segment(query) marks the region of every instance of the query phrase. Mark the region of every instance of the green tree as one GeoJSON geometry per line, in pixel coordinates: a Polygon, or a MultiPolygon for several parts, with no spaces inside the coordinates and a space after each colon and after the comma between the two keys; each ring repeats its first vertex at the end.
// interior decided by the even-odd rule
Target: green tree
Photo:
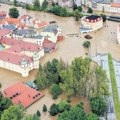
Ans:
{"type": "Polygon", "coordinates": [[[10,9],[9,10],[9,14],[11,18],[18,18],[19,16],[19,10],[18,12],[17,8],[12,8],[10,9]]]}
{"type": "Polygon", "coordinates": [[[64,91],[68,98],[72,95],[74,94],[73,83],[72,75],[70,74],[70,70],[62,70],[60,74],[61,77],[63,81],[62,85],[61,83],[60,85],[63,91],[64,91]]]}
{"type": "Polygon", "coordinates": [[[94,113],[99,116],[102,115],[103,115],[107,108],[107,104],[108,105],[105,98],[101,97],[94,97],[90,99],[90,105],[93,113],[94,113]]]}
{"type": "Polygon", "coordinates": [[[58,119],[56,120],[86,120],[86,115],[83,108],[83,105],[81,103],[73,107],[68,111],[63,112],[63,113],[58,115],[58,119]]]}
{"type": "Polygon", "coordinates": [[[41,115],[41,114],[39,110],[37,110],[36,114],[39,118],[41,115]]]}
{"type": "Polygon", "coordinates": [[[74,12],[77,8],[77,6],[74,2],[73,6],[73,10],[74,12]]]}
{"type": "Polygon", "coordinates": [[[45,64],[44,66],[44,70],[46,74],[46,77],[49,82],[48,84],[51,85],[53,83],[57,83],[57,84],[62,81],[60,81],[59,73],[57,72],[59,72],[58,69],[59,61],[57,59],[53,59],[50,63],[50,61],[45,64]]]}
{"type": "Polygon", "coordinates": [[[77,8],[74,13],[75,19],[77,21],[78,21],[80,17],[80,14],[77,8]]]}
{"type": "Polygon", "coordinates": [[[44,0],[42,4],[42,8],[43,10],[47,8],[48,4],[47,0],[44,0]]]}
{"type": "Polygon", "coordinates": [[[97,96],[103,97],[101,96],[109,96],[110,92],[109,94],[109,89],[108,85],[109,81],[106,74],[105,70],[103,70],[101,66],[97,66],[95,70],[96,80],[97,81],[96,86],[97,90],[96,88],[97,96]]]}
{"type": "Polygon", "coordinates": [[[54,104],[52,104],[49,111],[50,115],[54,116],[58,114],[59,113],[59,109],[58,105],[54,104]]]}
{"type": "Polygon", "coordinates": [[[33,117],[33,115],[26,115],[25,118],[25,120],[34,120],[33,117]]]}
{"type": "Polygon", "coordinates": [[[54,99],[54,97],[57,98],[58,96],[59,95],[62,93],[62,89],[58,86],[60,85],[54,84],[50,87],[50,91],[53,96],[54,99]]]}
{"type": "Polygon", "coordinates": [[[35,10],[39,11],[40,9],[40,4],[39,0],[34,0],[34,10],[35,10]]]}
{"type": "Polygon", "coordinates": [[[89,48],[90,46],[90,41],[84,41],[83,45],[85,48],[89,48]]]}
{"type": "Polygon", "coordinates": [[[26,3],[25,6],[25,7],[27,10],[31,10],[32,9],[30,5],[26,3]]]}
{"type": "Polygon", "coordinates": [[[78,8],[76,8],[80,11],[78,12],[82,12],[82,6],[78,6],[78,8]]]}
{"type": "Polygon", "coordinates": [[[101,16],[103,20],[103,22],[106,22],[107,19],[106,16],[107,15],[101,14],[101,16]]]}
{"type": "Polygon", "coordinates": [[[89,6],[87,13],[93,13],[92,7],[91,9],[89,6]]]}
{"type": "Polygon", "coordinates": [[[61,100],[63,101],[60,101],[59,105],[58,103],[59,111],[60,112],[62,113],[62,112],[70,110],[71,106],[68,102],[61,100]]]}
{"type": "Polygon", "coordinates": [[[100,67],[94,63],[93,63],[91,59],[87,58],[86,58],[78,57],[80,58],[75,58],[72,62],[72,64],[66,70],[62,70],[60,73],[60,75],[63,81],[60,85],[62,89],[69,98],[72,95],[78,95],[84,97],[91,98],[89,97],[100,96],[109,96],[108,79],[105,71],[100,67]]]}
{"type": "Polygon", "coordinates": [[[86,116],[86,120],[100,120],[100,118],[95,114],[91,113],[86,116]]]}
{"type": "Polygon", "coordinates": [[[1,93],[0,104],[0,116],[1,118],[1,114],[2,114],[4,110],[8,109],[12,104],[12,101],[11,100],[7,98],[2,96],[2,95],[1,93]]]}
{"type": "Polygon", "coordinates": [[[60,13],[61,7],[58,5],[54,5],[56,6],[52,7],[51,12],[55,14],[55,15],[59,15],[60,17],[60,13]]]}
{"type": "Polygon", "coordinates": [[[44,103],[43,110],[43,112],[47,112],[47,107],[44,103]]]}
{"type": "Polygon", "coordinates": [[[38,89],[41,89],[39,90],[44,89],[48,86],[48,81],[46,77],[46,72],[45,74],[44,70],[40,64],[39,69],[37,73],[35,81],[37,85],[38,89]]]}
{"type": "Polygon", "coordinates": [[[60,16],[66,17],[67,15],[67,9],[64,7],[60,9],[60,16]]]}
{"type": "Polygon", "coordinates": [[[10,106],[8,109],[4,110],[3,114],[1,116],[1,120],[21,120],[24,116],[24,112],[22,107],[18,105],[14,106],[10,106]]]}
{"type": "Polygon", "coordinates": [[[17,0],[14,0],[14,6],[17,6],[17,0]]]}
{"type": "Polygon", "coordinates": [[[40,120],[40,119],[35,113],[33,116],[33,120],[40,120]]]}

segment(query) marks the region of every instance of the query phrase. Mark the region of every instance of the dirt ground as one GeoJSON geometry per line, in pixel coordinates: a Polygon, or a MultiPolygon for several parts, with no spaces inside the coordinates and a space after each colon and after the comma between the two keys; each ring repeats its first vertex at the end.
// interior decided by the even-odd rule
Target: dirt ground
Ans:
{"type": "MultiPolygon", "coordinates": [[[[46,54],[40,61],[41,64],[43,64],[50,60],[51,60],[54,58],[58,58],[58,59],[62,58],[65,62],[71,63],[72,60],[76,57],[82,56],[85,57],[86,55],[85,53],[89,51],[84,48],[83,47],[83,43],[86,39],[83,37],[87,34],[80,34],[79,29],[80,22],[76,22],[72,17],[69,18],[65,17],[65,18],[42,12],[25,11],[27,10],[20,8],[18,8],[20,12],[20,15],[27,14],[28,14],[34,17],[40,18],[40,19],[48,22],[51,21],[55,20],[62,29],[63,35],[65,36],[65,40],[58,43],[57,46],[57,50],[56,50],[49,54],[46,54]],[[73,34],[77,34],[79,35],[69,36],[67,35],[72,33],[73,34]]],[[[116,60],[120,60],[120,45],[117,44],[116,37],[117,26],[120,25],[120,23],[108,21],[104,24],[104,26],[104,28],[101,29],[93,33],[88,33],[94,38],[90,40],[91,44],[90,54],[91,56],[95,56],[98,53],[106,53],[110,52],[112,55],[116,60]],[[105,27],[105,26],[109,26],[107,27],[105,27]]],[[[34,79],[36,74],[37,70],[33,70],[31,71],[29,76],[25,78],[23,78],[20,74],[4,69],[0,68],[0,81],[2,84],[2,90],[10,86],[18,81],[26,82],[34,79]]],[[[29,114],[31,114],[35,113],[38,108],[41,112],[43,104],[46,104],[48,107],[54,102],[58,103],[57,102],[65,98],[64,95],[60,97],[57,100],[53,101],[51,96],[48,91],[49,90],[42,91],[45,93],[45,96],[41,99],[28,108],[26,112],[29,114]]],[[[78,103],[81,99],[82,100],[85,102],[85,109],[88,113],[90,111],[89,106],[89,104],[87,100],[80,98],[82,99],[76,98],[78,97],[73,97],[73,102],[72,104],[78,103]]],[[[57,118],[53,118],[48,115],[50,114],[42,114],[42,120],[54,120],[57,118]]],[[[1,7],[0,5],[0,11],[8,11],[11,6],[6,5],[2,5],[1,7]]]]}

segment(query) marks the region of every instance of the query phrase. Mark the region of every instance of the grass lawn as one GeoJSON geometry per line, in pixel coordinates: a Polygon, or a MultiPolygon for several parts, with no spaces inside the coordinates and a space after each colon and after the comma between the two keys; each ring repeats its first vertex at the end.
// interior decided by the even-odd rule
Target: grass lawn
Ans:
{"type": "Polygon", "coordinates": [[[112,84],[112,88],[114,100],[115,109],[117,120],[120,120],[120,103],[118,94],[116,81],[114,68],[111,54],[108,54],[108,59],[110,71],[111,82],[112,84]]]}

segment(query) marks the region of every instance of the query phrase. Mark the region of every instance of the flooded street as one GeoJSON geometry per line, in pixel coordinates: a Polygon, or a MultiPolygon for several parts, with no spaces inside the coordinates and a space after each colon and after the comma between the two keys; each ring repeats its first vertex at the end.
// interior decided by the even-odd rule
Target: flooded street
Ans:
{"type": "MultiPolygon", "coordinates": [[[[42,120],[56,120],[57,118],[57,116],[54,117],[50,116],[49,112],[43,113],[42,110],[44,104],[47,106],[48,112],[50,107],[53,103],[57,103],[56,104],[60,102],[62,100],[66,100],[67,99],[65,95],[63,93],[62,95],[57,98],[59,99],[53,100],[51,95],[52,94],[50,94],[48,89],[47,89],[43,91],[42,91],[45,95],[45,96],[35,103],[33,103],[35,104],[31,106],[25,111],[29,114],[32,114],[36,112],[34,111],[40,110],[42,114],[41,117],[42,120]]],[[[71,104],[72,106],[75,105],[81,101],[83,101],[84,105],[84,108],[87,113],[91,112],[90,109],[89,103],[87,99],[84,98],[74,97],[75,96],[71,97],[71,102],[72,100],[71,104]]]]}
{"type": "MultiPolygon", "coordinates": [[[[63,35],[65,36],[65,40],[58,43],[57,45],[57,49],[51,53],[50,54],[46,54],[40,61],[42,65],[43,64],[47,62],[48,60],[52,60],[54,58],[58,58],[58,59],[62,58],[64,61],[69,63],[76,57],[82,56],[84,57],[86,56],[86,52],[88,52],[89,51],[84,48],[83,47],[83,43],[86,39],[83,37],[87,34],[80,34],[79,29],[80,22],[76,22],[73,17],[62,17],[56,16],[52,14],[41,12],[26,11],[26,10],[19,7],[20,15],[28,14],[29,15],[38,18],[42,19],[41,20],[49,22],[50,21],[57,21],[58,25],[61,27],[63,35]],[[66,36],[69,34],[78,34],[78,36],[72,36],[74,37],[66,36]]],[[[93,37],[90,41],[91,43],[90,55],[93,56],[94,56],[99,53],[109,53],[109,51],[116,60],[120,60],[120,45],[117,45],[116,36],[117,26],[120,25],[120,23],[116,22],[107,21],[102,29],[97,31],[93,33],[87,33],[93,37]],[[107,27],[105,27],[105,26],[109,26],[107,27]]],[[[18,81],[26,82],[34,79],[36,74],[37,70],[33,70],[31,71],[29,76],[25,78],[23,78],[20,74],[4,69],[0,68],[0,83],[2,83],[2,89],[4,89],[18,81]]],[[[48,109],[53,102],[54,102],[48,90],[46,90],[42,92],[46,93],[45,94],[45,96],[41,99],[35,103],[27,109],[27,113],[31,114],[35,113],[38,108],[41,112],[42,110],[43,104],[46,104],[48,107],[48,109]]],[[[49,113],[42,115],[42,120],[56,120],[56,118],[52,119],[54,118],[49,117],[49,113]]],[[[11,6],[5,5],[3,6],[4,5],[0,6],[0,11],[6,11],[8,12],[10,7],[13,7],[11,6]]],[[[90,110],[88,101],[84,99],[85,109],[88,113],[90,110]]],[[[72,103],[72,105],[73,105],[79,102],[80,100],[79,98],[74,97],[71,99],[74,99],[72,103]]],[[[55,101],[56,103],[62,99],[66,99],[64,95],[60,97],[55,101]]],[[[83,100],[82,98],[81,99],[82,100],[83,100]]]]}

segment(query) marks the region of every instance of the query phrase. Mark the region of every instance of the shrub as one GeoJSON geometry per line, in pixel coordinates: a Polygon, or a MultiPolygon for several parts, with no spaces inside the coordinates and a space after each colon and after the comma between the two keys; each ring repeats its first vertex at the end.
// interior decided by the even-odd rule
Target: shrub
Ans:
{"type": "Polygon", "coordinates": [[[62,112],[70,110],[71,106],[68,102],[64,101],[62,101],[58,104],[59,110],[59,112],[63,113],[62,112]]]}
{"type": "Polygon", "coordinates": [[[83,45],[85,48],[89,48],[90,46],[90,41],[84,41],[83,45]]]}
{"type": "Polygon", "coordinates": [[[57,98],[59,94],[60,95],[62,93],[62,89],[58,86],[60,85],[54,84],[50,87],[50,91],[53,96],[53,98],[57,98]]]}
{"type": "Polygon", "coordinates": [[[46,112],[47,110],[47,108],[45,104],[44,104],[43,108],[43,112],[46,112]]]}
{"type": "Polygon", "coordinates": [[[98,116],[103,115],[103,114],[106,110],[107,106],[107,102],[106,102],[105,98],[99,97],[94,97],[90,99],[90,105],[93,112],[94,113],[98,115],[98,116]]]}
{"type": "Polygon", "coordinates": [[[49,112],[51,116],[54,116],[58,114],[59,113],[59,109],[58,105],[54,104],[52,104],[50,108],[50,111],[49,112]]]}
{"type": "Polygon", "coordinates": [[[92,7],[91,9],[89,6],[87,13],[93,13],[92,7]]]}
{"type": "Polygon", "coordinates": [[[41,115],[41,114],[39,110],[37,110],[36,114],[39,118],[41,115]]]}

